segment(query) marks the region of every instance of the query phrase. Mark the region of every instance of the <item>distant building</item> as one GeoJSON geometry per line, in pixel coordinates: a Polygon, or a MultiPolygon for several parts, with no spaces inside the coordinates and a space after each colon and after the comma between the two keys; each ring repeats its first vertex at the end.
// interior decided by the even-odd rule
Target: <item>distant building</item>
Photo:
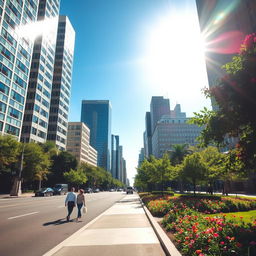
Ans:
{"type": "MultiPolygon", "coordinates": [[[[165,99],[161,96],[153,96],[151,99],[150,107],[151,125],[151,133],[153,134],[155,127],[157,123],[161,118],[164,115],[170,115],[170,106],[169,99],[165,99]]],[[[148,125],[148,118],[149,120],[148,114],[146,114],[146,125],[148,125]]]]}
{"type": "Polygon", "coordinates": [[[82,102],[81,121],[87,125],[90,130],[90,144],[97,150],[98,154],[98,166],[102,167],[111,172],[111,105],[109,100],[83,100],[82,102]]]}
{"type": "Polygon", "coordinates": [[[248,0],[196,0],[198,14],[201,31],[205,38],[207,50],[205,54],[206,59],[207,73],[210,87],[216,85],[216,81],[224,75],[224,71],[221,67],[232,59],[233,55],[237,53],[238,47],[246,35],[251,33],[256,32],[256,1],[248,0]]]}
{"type": "Polygon", "coordinates": [[[80,163],[82,162],[87,163],[93,166],[97,166],[97,152],[90,144],[90,129],[82,122],[70,122],[68,123],[67,144],[67,151],[74,155],[80,163]]]}
{"type": "Polygon", "coordinates": [[[144,148],[141,148],[139,155],[138,163],[138,167],[140,167],[145,158],[145,152],[144,148]]]}
{"type": "Polygon", "coordinates": [[[152,153],[152,131],[151,114],[150,112],[146,112],[145,121],[145,132],[143,136],[144,136],[143,141],[144,139],[144,147],[145,153],[144,153],[146,158],[148,158],[152,153]]]}
{"type": "Polygon", "coordinates": [[[176,107],[172,113],[176,111],[175,115],[178,117],[172,117],[171,115],[167,115],[163,116],[158,122],[155,128],[152,138],[152,151],[154,156],[158,158],[162,157],[164,153],[172,150],[172,146],[176,144],[186,144],[190,146],[194,146],[198,143],[196,139],[201,134],[202,128],[195,125],[189,124],[186,122],[190,119],[186,117],[185,113],[180,112],[180,107],[176,107]]]}
{"type": "Polygon", "coordinates": [[[112,176],[117,179],[118,179],[119,175],[120,166],[119,153],[119,136],[115,135],[111,135],[111,170],[112,176]]]}

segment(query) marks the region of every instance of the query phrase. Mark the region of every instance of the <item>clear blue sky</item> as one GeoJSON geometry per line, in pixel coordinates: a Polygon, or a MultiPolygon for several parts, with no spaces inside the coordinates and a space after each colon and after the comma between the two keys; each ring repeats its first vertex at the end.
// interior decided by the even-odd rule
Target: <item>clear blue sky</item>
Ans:
{"type": "Polygon", "coordinates": [[[155,95],[169,97],[172,109],[176,103],[180,103],[183,109],[190,117],[194,111],[199,111],[204,106],[209,106],[209,102],[205,100],[200,90],[207,85],[205,68],[202,55],[194,49],[197,41],[190,42],[199,37],[199,30],[194,0],[188,0],[61,0],[61,14],[68,16],[76,32],[75,56],[74,61],[71,103],[69,121],[80,121],[81,103],[82,99],[110,99],[112,106],[112,134],[120,135],[120,141],[124,149],[124,154],[127,164],[128,178],[132,179],[135,175],[139,151],[143,144],[143,132],[145,128],[145,112],[149,110],[151,96],[155,95]],[[189,52],[195,54],[190,56],[189,52]]]}

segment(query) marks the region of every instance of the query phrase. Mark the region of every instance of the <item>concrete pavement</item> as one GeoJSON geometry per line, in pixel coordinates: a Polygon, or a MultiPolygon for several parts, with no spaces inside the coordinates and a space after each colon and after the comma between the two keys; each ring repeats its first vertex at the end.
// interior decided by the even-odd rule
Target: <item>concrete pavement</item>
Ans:
{"type": "Polygon", "coordinates": [[[58,245],[44,255],[45,256],[67,256],[71,255],[78,256],[86,255],[113,256],[117,255],[128,256],[145,256],[164,256],[165,254],[156,235],[155,234],[147,218],[140,202],[139,196],[136,194],[126,196],[96,218],[58,245]]]}

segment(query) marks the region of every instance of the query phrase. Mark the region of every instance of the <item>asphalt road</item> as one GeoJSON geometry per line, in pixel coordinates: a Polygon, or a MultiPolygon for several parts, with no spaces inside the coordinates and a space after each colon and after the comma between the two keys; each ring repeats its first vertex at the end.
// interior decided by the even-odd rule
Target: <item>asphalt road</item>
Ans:
{"type": "Polygon", "coordinates": [[[0,199],[0,256],[38,256],[43,254],[61,242],[100,214],[111,206],[116,202],[124,197],[126,193],[120,192],[102,192],[94,194],[87,194],[85,195],[88,211],[82,218],[81,222],[75,222],[77,211],[75,207],[71,217],[71,222],[66,222],[66,218],[67,211],[64,205],[65,196],[40,197],[0,199]]]}

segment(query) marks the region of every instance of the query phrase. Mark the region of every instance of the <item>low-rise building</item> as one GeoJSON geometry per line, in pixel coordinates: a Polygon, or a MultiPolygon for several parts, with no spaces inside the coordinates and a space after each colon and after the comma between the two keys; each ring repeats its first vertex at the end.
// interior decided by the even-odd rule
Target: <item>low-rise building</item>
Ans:
{"type": "Polygon", "coordinates": [[[97,166],[97,151],[89,144],[90,140],[90,129],[82,122],[70,122],[68,123],[67,144],[67,151],[74,155],[80,163],[81,162],[87,163],[94,166],[97,166]]]}

